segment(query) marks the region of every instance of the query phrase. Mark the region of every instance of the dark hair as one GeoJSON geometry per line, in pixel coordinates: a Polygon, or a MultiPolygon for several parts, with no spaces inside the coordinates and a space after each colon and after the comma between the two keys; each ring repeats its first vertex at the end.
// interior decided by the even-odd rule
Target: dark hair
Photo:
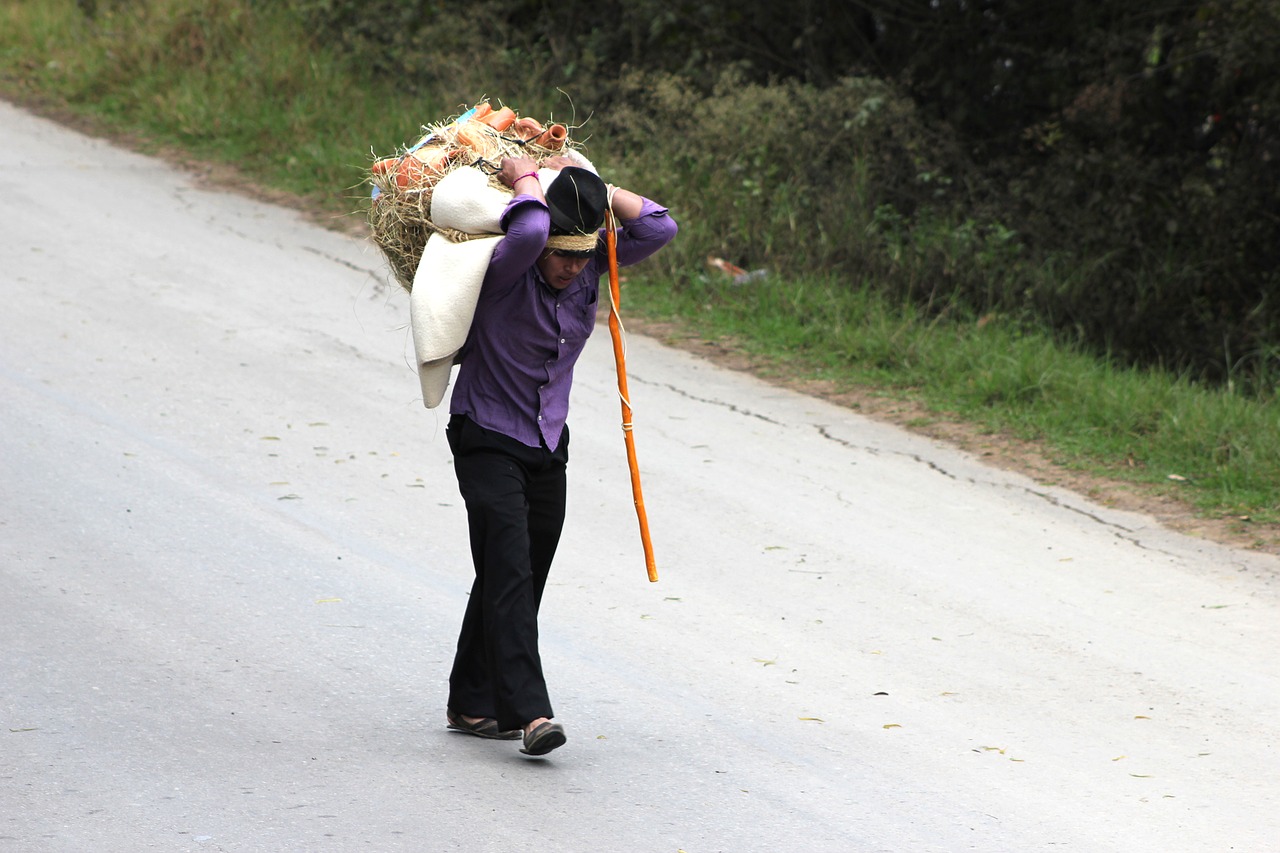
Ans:
{"type": "Polygon", "coordinates": [[[581,250],[555,249],[550,249],[550,254],[570,258],[589,258],[595,256],[596,248],[581,250]]]}

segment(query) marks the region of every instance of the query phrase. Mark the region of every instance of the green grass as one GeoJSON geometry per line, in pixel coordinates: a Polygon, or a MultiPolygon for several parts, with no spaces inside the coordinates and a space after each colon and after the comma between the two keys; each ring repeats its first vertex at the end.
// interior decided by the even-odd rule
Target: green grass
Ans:
{"type": "Polygon", "coordinates": [[[1043,442],[1060,464],[1081,471],[1137,483],[1181,498],[1208,517],[1250,517],[1256,525],[1280,523],[1276,484],[1280,482],[1280,409],[1275,400],[1249,399],[1228,390],[1206,388],[1169,373],[1118,367],[1054,340],[1051,336],[999,318],[926,319],[917,309],[889,303],[870,287],[850,288],[847,283],[820,279],[758,282],[737,287],[699,277],[677,289],[662,281],[640,280],[627,289],[626,304],[649,319],[680,322],[709,339],[730,337],[781,372],[883,390],[920,401],[934,411],[1020,438],[1043,442]]]}
{"type": "MultiPolygon", "coordinates": [[[[657,185],[685,220],[679,245],[639,270],[628,282],[625,309],[636,316],[673,321],[710,338],[729,336],[782,374],[816,377],[912,398],[944,416],[965,419],[985,429],[1041,442],[1061,465],[1175,494],[1209,518],[1251,517],[1260,539],[1280,540],[1280,405],[1274,396],[1254,397],[1202,386],[1168,373],[1121,368],[1008,318],[974,318],[952,311],[925,313],[889,300],[867,284],[818,274],[772,278],[735,288],[702,270],[702,256],[724,240],[768,250],[767,233],[745,238],[734,229],[761,228],[757,217],[734,200],[717,197],[743,181],[701,167],[673,173],[646,163],[633,145],[624,162],[608,163],[609,141],[600,139],[601,163],[643,190],[657,185]]],[[[372,158],[411,140],[420,124],[457,110],[457,93],[411,94],[377,81],[314,44],[279,4],[161,0],[149,3],[99,0],[100,12],[91,22],[68,0],[0,4],[0,89],[16,99],[37,100],[84,115],[99,127],[236,167],[253,181],[301,196],[323,213],[350,213],[361,205],[363,172],[372,158]]],[[[915,254],[948,258],[978,251],[993,280],[1018,260],[997,241],[958,247],[946,242],[956,229],[940,228],[936,239],[923,231],[912,236],[915,254]]],[[[856,165],[837,216],[870,224],[875,214],[856,165]]],[[[883,236],[846,248],[816,233],[824,252],[892,252],[895,244],[883,236]]],[[[902,260],[869,256],[869,270],[886,270],[902,260]]],[[[786,200],[775,196],[771,213],[786,228],[786,200]]],[[[929,267],[921,267],[921,287],[929,286],[929,267]]]]}
{"type": "Polygon", "coordinates": [[[356,211],[366,192],[360,185],[374,152],[385,155],[412,138],[424,117],[449,109],[422,97],[408,99],[387,83],[371,80],[309,41],[280,4],[209,4],[186,0],[158,4],[124,3],[108,7],[91,22],[66,0],[35,4],[10,4],[0,9],[0,83],[13,97],[55,102],[92,119],[106,129],[140,135],[149,147],[177,147],[199,158],[233,165],[250,179],[297,195],[332,212],[356,211]],[[208,6],[234,7],[237,13],[212,14],[208,6]]]}

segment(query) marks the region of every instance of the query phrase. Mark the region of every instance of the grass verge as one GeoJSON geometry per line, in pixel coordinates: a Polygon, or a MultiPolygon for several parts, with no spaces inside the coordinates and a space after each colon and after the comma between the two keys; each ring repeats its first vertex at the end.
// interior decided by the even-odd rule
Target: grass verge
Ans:
{"type": "Polygon", "coordinates": [[[1217,520],[1232,543],[1272,551],[1280,550],[1280,514],[1275,486],[1280,480],[1280,408],[1274,400],[1249,399],[1226,389],[1209,389],[1167,372],[1120,368],[1005,318],[926,317],[912,307],[889,302],[869,286],[851,290],[844,281],[766,279],[737,286],[701,275],[681,288],[643,279],[631,284],[625,297],[628,310],[650,323],[674,324],[671,338],[723,342],[750,355],[751,368],[777,381],[797,380],[842,399],[856,389],[873,389],[878,397],[914,404],[906,426],[927,429],[936,420],[965,423],[971,430],[1034,448],[1065,471],[1125,483],[1163,500],[1181,503],[1203,518],[1217,520]]]}

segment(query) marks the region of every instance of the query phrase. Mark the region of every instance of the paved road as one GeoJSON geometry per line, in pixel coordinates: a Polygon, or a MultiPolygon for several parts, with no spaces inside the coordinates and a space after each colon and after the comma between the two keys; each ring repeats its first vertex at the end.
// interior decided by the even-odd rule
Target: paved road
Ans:
{"type": "Polygon", "coordinates": [[[1277,560],[1216,547],[982,464],[963,454],[632,336],[629,353],[637,440],[661,580],[647,583],[631,508],[607,335],[592,340],[575,388],[569,525],[544,609],[544,656],[568,745],[544,761],[443,729],[444,679],[471,575],[441,414],[421,408],[407,354],[406,303],[367,244],[309,225],[289,211],[200,187],[187,175],[0,105],[0,645],[0,851],[810,851],[1280,851],[1277,560]]]}

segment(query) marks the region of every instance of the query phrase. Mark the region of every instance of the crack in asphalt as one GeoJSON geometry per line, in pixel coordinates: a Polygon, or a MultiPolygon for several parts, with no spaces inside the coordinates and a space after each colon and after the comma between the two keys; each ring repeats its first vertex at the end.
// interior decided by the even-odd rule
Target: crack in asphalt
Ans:
{"type": "Polygon", "coordinates": [[[378,273],[370,268],[353,263],[330,253],[322,250],[307,246],[301,246],[302,250],[316,255],[357,272],[363,272],[378,281],[378,273]]]}
{"type": "MultiPolygon", "coordinates": [[[[821,437],[850,449],[859,450],[877,456],[881,453],[880,449],[866,445],[859,445],[845,440],[830,433],[825,425],[815,424],[813,426],[821,437]]],[[[893,455],[902,456],[924,465],[943,476],[953,480],[959,480],[957,476],[938,465],[937,463],[918,454],[893,451],[893,455]]],[[[971,477],[969,482],[975,482],[971,477]]]]}
{"type": "Polygon", "coordinates": [[[637,384],[647,384],[652,386],[661,387],[687,399],[723,408],[731,412],[748,416],[778,426],[787,426],[787,424],[758,413],[740,407],[734,404],[715,399],[700,397],[690,393],[669,383],[664,383],[660,385],[645,382],[644,378],[631,377],[631,381],[637,384]]]}
{"type": "MultiPolygon", "coordinates": [[[[1007,488],[1019,489],[1054,506],[1079,514],[1102,526],[1112,528],[1116,536],[1144,550],[1153,550],[1142,542],[1131,528],[1103,518],[1087,509],[1064,502],[1050,493],[1032,488],[979,480],[971,477],[967,481],[976,484],[991,486],[1003,485],[1007,488]]],[[[659,386],[687,399],[719,407],[731,412],[760,420],[775,425],[785,427],[790,425],[759,413],[722,400],[698,396],[668,382],[659,386]]],[[[878,456],[882,452],[880,448],[852,442],[832,434],[825,424],[811,424],[820,437],[846,448],[878,456]]],[[[959,481],[959,477],[934,461],[919,454],[896,451],[891,453],[910,459],[951,480],[959,481]]],[[[636,378],[638,384],[655,384],[636,378]]],[[[836,496],[842,503],[847,502],[837,491],[836,496]]]]}

